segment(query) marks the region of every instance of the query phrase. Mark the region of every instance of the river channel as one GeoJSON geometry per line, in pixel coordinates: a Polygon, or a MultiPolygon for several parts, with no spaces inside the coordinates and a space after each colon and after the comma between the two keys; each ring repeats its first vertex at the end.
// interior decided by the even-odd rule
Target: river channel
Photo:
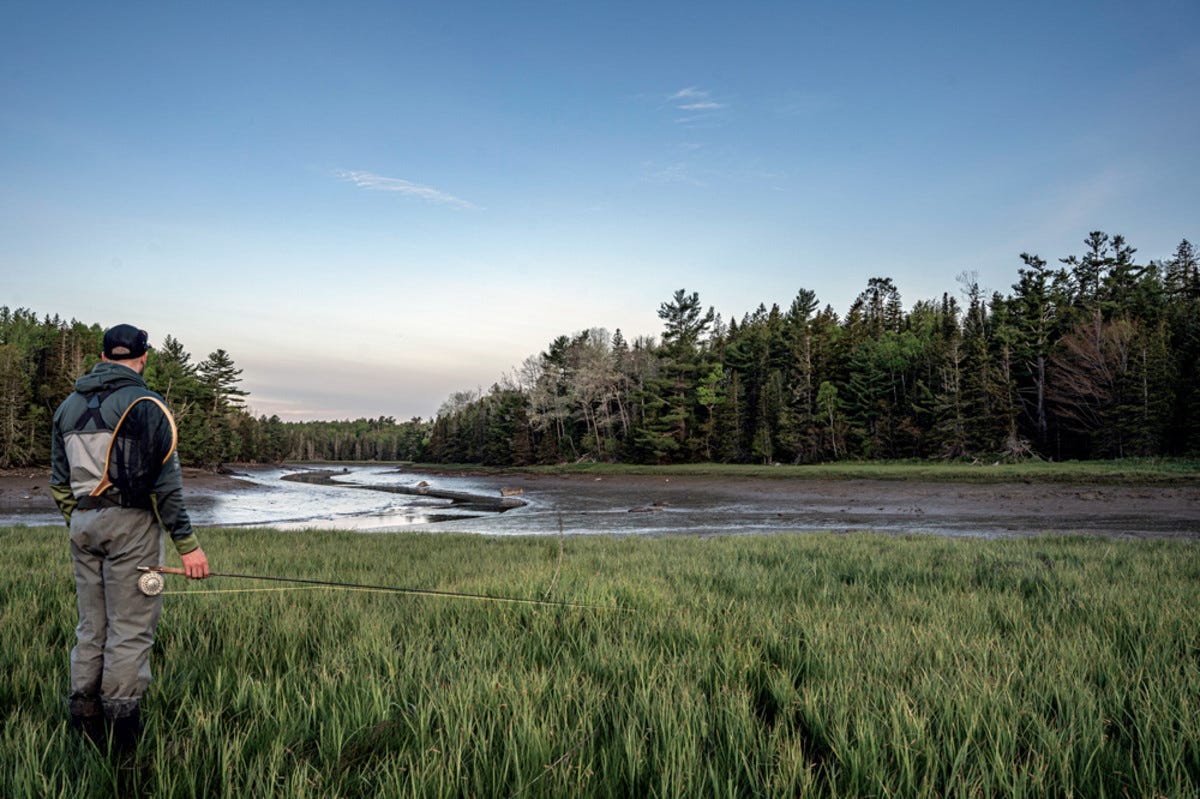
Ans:
{"type": "MultiPolygon", "coordinates": [[[[336,529],[375,533],[403,531],[446,531],[501,535],[611,534],[616,535],[707,535],[870,530],[895,534],[926,533],[964,537],[1000,537],[1051,534],[1080,534],[1112,537],[1200,539],[1200,488],[999,484],[957,484],[890,481],[641,476],[444,475],[383,465],[344,467],[244,468],[222,486],[185,484],[189,510],[196,526],[267,526],[285,530],[336,529]]],[[[47,504],[20,508],[0,507],[0,524],[61,524],[61,517],[47,504]]]]}

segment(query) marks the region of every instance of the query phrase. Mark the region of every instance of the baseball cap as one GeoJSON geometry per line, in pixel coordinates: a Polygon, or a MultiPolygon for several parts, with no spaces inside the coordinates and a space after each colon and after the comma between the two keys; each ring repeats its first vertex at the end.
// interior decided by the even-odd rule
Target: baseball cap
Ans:
{"type": "Polygon", "coordinates": [[[149,348],[147,332],[128,324],[119,324],[107,330],[104,335],[103,348],[104,355],[111,360],[124,360],[137,358],[144,354],[149,348]]]}

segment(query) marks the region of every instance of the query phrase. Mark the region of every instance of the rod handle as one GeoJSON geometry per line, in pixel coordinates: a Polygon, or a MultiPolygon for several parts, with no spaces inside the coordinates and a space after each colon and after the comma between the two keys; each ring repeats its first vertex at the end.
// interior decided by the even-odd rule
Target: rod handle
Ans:
{"type": "Polygon", "coordinates": [[[168,567],[150,567],[144,566],[138,568],[139,571],[163,573],[164,574],[186,575],[186,571],[182,568],[168,567]]]}

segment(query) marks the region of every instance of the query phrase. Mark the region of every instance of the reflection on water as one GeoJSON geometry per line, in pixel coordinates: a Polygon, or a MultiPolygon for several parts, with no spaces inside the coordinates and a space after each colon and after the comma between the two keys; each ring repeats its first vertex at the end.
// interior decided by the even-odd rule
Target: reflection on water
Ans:
{"type": "MultiPolygon", "coordinates": [[[[821,530],[871,526],[868,519],[849,518],[811,507],[801,516],[794,504],[744,497],[737,493],[714,496],[665,481],[535,480],[522,492],[522,477],[446,476],[379,466],[335,467],[328,480],[319,476],[330,472],[322,468],[241,468],[236,477],[244,486],[227,492],[185,489],[187,505],[194,524],[201,527],[226,526],[246,527],[263,526],[286,530],[323,529],[354,530],[363,532],[448,531],[509,535],[608,534],[634,535],[699,534],[740,534],[794,530],[821,530]],[[435,493],[461,499],[412,493],[423,482],[435,493]],[[517,507],[484,509],[492,502],[510,502],[517,507]],[[464,502],[460,497],[495,498],[487,502],[464,502]],[[520,492],[520,500],[503,500],[503,496],[520,492]],[[293,479],[299,474],[307,474],[309,479],[293,479]]],[[[0,524],[62,524],[57,512],[0,514],[0,524]]],[[[976,529],[959,534],[980,534],[976,529]]],[[[904,530],[893,524],[888,529],[904,530]]]]}
{"type": "MultiPolygon", "coordinates": [[[[251,488],[188,500],[198,524],[212,526],[268,526],[288,530],[317,528],[385,532],[478,517],[482,514],[463,512],[460,503],[445,498],[386,490],[391,488],[410,489],[433,479],[429,475],[399,472],[393,468],[356,466],[339,469],[331,473],[316,469],[252,469],[239,473],[238,478],[251,483],[251,488]]],[[[488,494],[488,488],[457,478],[438,478],[440,485],[467,494],[488,494]]]]}
{"type": "MultiPolygon", "coordinates": [[[[356,486],[413,486],[422,480],[433,481],[429,475],[397,473],[394,468],[359,466],[340,470],[329,485],[319,485],[282,479],[287,476],[316,469],[257,467],[240,469],[235,478],[243,485],[233,491],[212,491],[190,487],[185,480],[185,499],[190,517],[196,526],[270,526],[282,529],[302,529],[309,528],[390,531],[471,518],[478,514],[462,512],[454,507],[455,503],[444,499],[368,490],[356,486]]],[[[35,509],[0,508],[0,525],[62,525],[62,517],[55,509],[42,507],[35,509]]],[[[486,492],[491,490],[467,480],[436,478],[444,486],[452,485],[460,490],[486,492]]]]}
{"type": "MultiPolygon", "coordinates": [[[[462,505],[434,497],[362,489],[412,488],[424,483],[444,493],[498,497],[521,485],[521,477],[445,476],[378,466],[353,466],[337,470],[326,484],[282,479],[297,469],[249,469],[242,478],[254,484],[251,489],[210,497],[210,503],[196,508],[199,525],[269,526],[286,530],[337,529],[367,532],[446,531],[508,535],[608,534],[625,535],[719,535],[851,529],[884,529],[894,532],[929,532],[928,520],[917,518],[884,518],[879,515],[845,513],[840,506],[821,507],[806,500],[803,504],[776,496],[753,497],[736,490],[691,489],[682,481],[563,480],[539,479],[529,482],[530,490],[521,494],[522,506],[503,512],[465,512],[462,505]]],[[[1005,534],[993,521],[974,521],[937,531],[950,535],[981,536],[1005,534]]]]}

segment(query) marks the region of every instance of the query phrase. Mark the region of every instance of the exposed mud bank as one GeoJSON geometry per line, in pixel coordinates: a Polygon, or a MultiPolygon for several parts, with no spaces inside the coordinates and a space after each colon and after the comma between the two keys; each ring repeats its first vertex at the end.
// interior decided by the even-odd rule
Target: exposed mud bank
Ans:
{"type": "MultiPolygon", "coordinates": [[[[985,536],[1083,535],[1128,538],[1200,540],[1200,486],[1075,485],[1033,482],[976,484],[882,480],[801,480],[675,475],[535,475],[520,473],[456,474],[399,470],[389,465],[347,467],[242,467],[240,475],[186,470],[184,482],[188,507],[197,525],[293,525],[384,532],[401,529],[511,535],[604,534],[629,535],[709,535],[872,530],[886,533],[985,536]]],[[[7,524],[61,524],[48,488],[48,474],[35,470],[0,472],[0,519],[7,524]]]]}

